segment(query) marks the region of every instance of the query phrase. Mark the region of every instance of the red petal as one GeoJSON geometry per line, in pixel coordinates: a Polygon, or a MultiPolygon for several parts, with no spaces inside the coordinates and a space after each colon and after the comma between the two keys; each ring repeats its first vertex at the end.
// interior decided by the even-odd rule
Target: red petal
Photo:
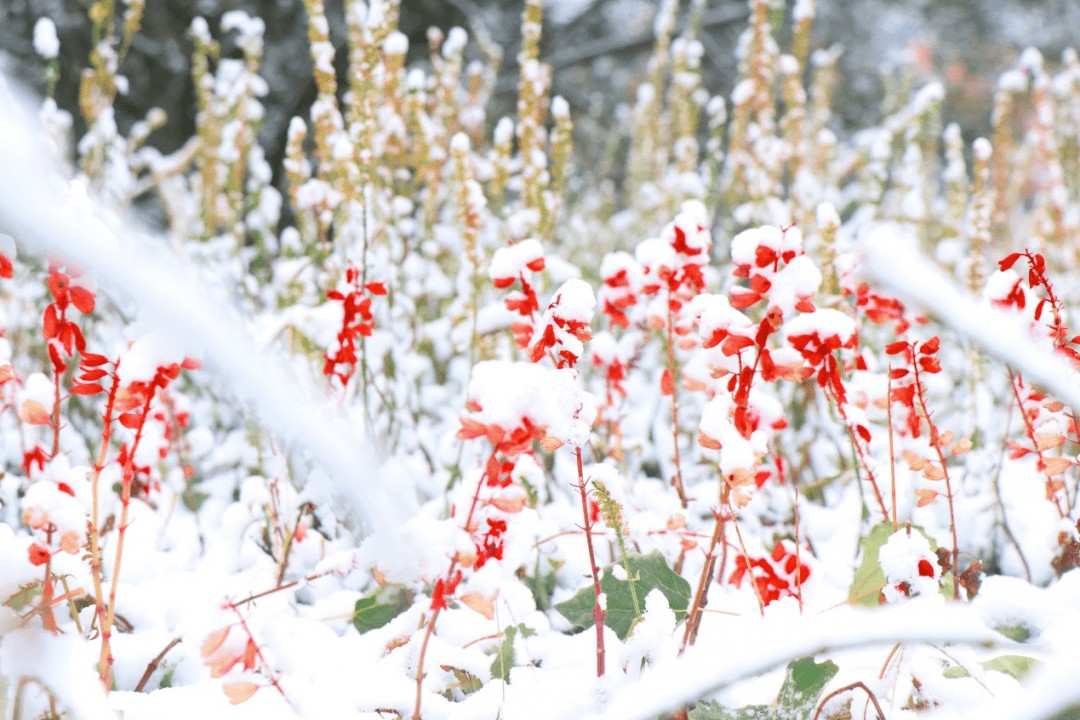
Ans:
{"type": "Polygon", "coordinates": [[[119,416],[118,420],[123,426],[133,430],[137,429],[140,425],[142,421],[142,417],[133,413],[124,413],[119,416]]]}
{"type": "Polygon", "coordinates": [[[1001,272],[1010,269],[1021,256],[1020,252],[1015,252],[998,262],[1001,272]]]}
{"type": "Polygon", "coordinates": [[[70,289],[70,295],[71,301],[79,311],[85,314],[91,314],[95,307],[95,295],[85,288],[73,285],[70,289]]]}
{"type": "Polygon", "coordinates": [[[102,355],[89,353],[84,353],[80,362],[80,364],[86,367],[97,367],[105,364],[108,362],[108,358],[102,355]]]}
{"type": "Polygon", "coordinates": [[[54,304],[50,304],[45,311],[43,321],[43,333],[44,339],[49,340],[55,337],[59,328],[59,320],[56,312],[56,308],[54,304]]]}
{"type": "Polygon", "coordinates": [[[80,395],[92,395],[103,391],[103,387],[97,383],[89,383],[85,384],[76,384],[72,386],[71,391],[73,394],[80,395]]]}

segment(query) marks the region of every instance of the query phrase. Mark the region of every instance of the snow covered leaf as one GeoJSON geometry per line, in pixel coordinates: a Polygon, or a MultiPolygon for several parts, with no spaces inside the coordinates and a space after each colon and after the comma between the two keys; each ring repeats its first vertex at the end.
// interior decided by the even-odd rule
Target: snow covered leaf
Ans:
{"type": "MultiPolygon", "coordinates": [[[[993,670],[1010,675],[1020,681],[1041,663],[1037,660],[1029,657],[1017,655],[1004,655],[979,664],[986,670],[993,670]]],[[[958,678],[967,677],[971,674],[961,666],[951,666],[943,669],[943,676],[947,678],[958,678]]]]}
{"type": "Polygon", "coordinates": [[[357,600],[352,618],[353,623],[360,634],[384,626],[411,606],[413,600],[412,595],[406,588],[399,586],[387,586],[357,600]]]}
{"type": "Polygon", "coordinates": [[[811,718],[825,687],[835,676],[840,668],[830,660],[815,664],[812,655],[789,662],[787,667],[785,680],[779,692],[775,705],[756,705],[735,709],[726,708],[714,701],[706,706],[699,706],[689,713],[690,720],[783,720],[807,720],[811,718]]]}
{"type": "Polygon", "coordinates": [[[535,635],[536,631],[527,627],[523,622],[515,626],[509,626],[503,632],[503,639],[499,646],[491,666],[492,679],[500,679],[505,682],[509,682],[509,673],[515,662],[515,655],[513,646],[516,635],[519,631],[523,638],[535,635]]]}
{"type": "MultiPolygon", "coordinates": [[[[691,585],[671,569],[660,552],[656,550],[647,555],[632,553],[625,556],[625,564],[633,580],[634,592],[631,593],[630,580],[619,580],[614,577],[611,564],[605,567],[601,581],[601,591],[607,595],[607,615],[605,624],[616,632],[620,639],[626,638],[634,622],[639,616],[644,599],[652,589],[659,589],[664,595],[679,621],[684,616],[691,596],[691,585]],[[634,598],[636,594],[639,607],[635,607],[634,598]]],[[[555,609],[577,626],[587,628],[593,626],[593,610],[596,598],[593,586],[589,584],[577,592],[571,599],[555,605],[555,609]]]]}
{"type": "MultiPolygon", "coordinates": [[[[892,522],[883,522],[873,527],[868,536],[862,540],[862,552],[863,556],[860,566],[855,570],[854,578],[849,590],[849,603],[873,608],[879,605],[879,592],[887,582],[879,561],[879,550],[893,534],[892,522]]],[[[951,573],[942,578],[940,592],[947,598],[953,598],[953,581],[951,573]]],[[[937,549],[937,543],[918,526],[912,525],[911,529],[920,533],[928,540],[932,551],[937,549]]],[[[906,532],[903,528],[899,532],[906,532]]]]}

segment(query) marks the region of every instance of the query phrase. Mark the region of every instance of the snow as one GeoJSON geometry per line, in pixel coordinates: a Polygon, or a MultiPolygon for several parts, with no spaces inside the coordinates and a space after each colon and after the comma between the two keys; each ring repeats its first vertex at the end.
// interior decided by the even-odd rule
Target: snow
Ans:
{"type": "Polygon", "coordinates": [[[384,42],[383,51],[390,55],[404,55],[408,53],[409,43],[408,36],[398,31],[394,31],[389,34],[384,42]]]}
{"type": "Polygon", "coordinates": [[[54,23],[49,18],[43,17],[37,20],[34,26],[33,37],[33,43],[35,51],[43,58],[49,60],[56,58],[59,52],[59,41],[54,23]]]}
{"type": "Polygon", "coordinates": [[[482,409],[468,413],[469,418],[484,425],[503,428],[508,434],[515,429],[522,427],[525,420],[562,443],[578,446],[584,443],[596,415],[595,402],[591,394],[581,390],[576,381],[577,372],[567,368],[555,370],[529,363],[497,361],[485,361],[476,366],[473,379],[469,387],[469,399],[482,409]]]}
{"type": "MultiPolygon", "coordinates": [[[[402,68],[409,41],[393,28],[394,2],[353,0],[345,10],[352,30],[383,45],[372,58],[371,116],[356,118],[327,96],[312,107],[320,149],[304,148],[305,120],[289,122],[291,184],[278,193],[263,148],[245,145],[267,84],[246,66],[261,52],[263,22],[232,10],[221,21],[247,56],[211,62],[212,148],[194,139],[172,156],[137,146],[148,127],[138,124],[126,138],[109,102],[76,145],[80,167],[61,166],[75,123],[50,101],[20,105],[0,82],[0,619],[0,709],[28,676],[24,716],[56,711],[74,717],[410,717],[419,701],[422,719],[652,718],[712,698],[733,708],[774,702],[788,661],[810,655],[841,667],[826,691],[864,681],[892,718],[912,715],[910,703],[927,702],[926,716],[1040,718],[1074,704],[1075,638],[1080,630],[1080,571],[1069,569],[1076,546],[1075,369],[1054,346],[1050,308],[1024,257],[968,295],[965,244],[937,222],[946,199],[927,177],[969,186],[964,164],[921,152],[915,134],[941,107],[942,84],[929,83],[880,126],[843,139],[808,121],[808,163],[787,179],[786,109],[743,73],[731,101],[745,141],[727,156],[726,102],[697,89],[688,99],[709,111],[710,147],[639,124],[699,83],[693,72],[638,87],[638,109],[583,115],[577,134],[631,138],[627,184],[570,172],[564,196],[547,184],[552,148],[545,128],[530,155],[513,146],[516,116],[484,129],[488,55],[470,50],[464,30],[429,31],[443,55],[402,68]],[[603,628],[607,674],[596,678],[596,633],[575,631],[557,606],[579,593],[593,606],[592,563],[630,581],[623,551],[659,555],[695,596],[703,574],[709,590],[696,641],[683,650],[684,618],[663,593],[638,586],[642,613],[625,639],[603,628]],[[84,543],[92,513],[99,525],[106,596],[115,577],[114,689],[105,696],[97,671],[96,589],[84,543]],[[51,344],[45,308],[65,287],[48,276],[46,254],[85,293],[65,317],[86,332],[86,354],[73,349],[70,325],[51,344]],[[164,238],[134,228],[130,197],[157,192],[170,225],[164,238]],[[952,490],[906,466],[912,457],[934,458],[921,399],[946,452],[952,490]],[[128,386],[178,372],[137,431],[128,386]],[[966,598],[954,603],[932,544],[951,550],[955,532],[966,598]],[[1023,682],[982,664],[1007,653],[1041,663],[1023,682]],[[926,349],[916,416],[903,399],[914,383],[904,341],[926,349]],[[822,236],[835,234],[838,292],[821,286],[822,236]],[[366,629],[356,603],[395,603],[383,626],[366,629]],[[116,358],[122,417],[103,429],[116,358]],[[899,521],[882,523],[868,470],[899,521]],[[133,691],[152,659],[169,647],[143,692],[133,691]],[[880,587],[858,585],[878,558],[880,587]],[[504,681],[494,653],[514,649],[504,681]],[[453,178],[462,162],[477,164],[463,186],[453,178]],[[229,190],[214,197],[202,183],[216,176],[229,190]],[[1021,626],[1031,637],[1015,642],[1001,633],[1021,626]],[[861,548],[868,537],[884,540],[874,556],[861,548]],[[809,573],[796,584],[796,552],[809,573]],[[189,356],[206,368],[175,370],[189,356]],[[239,189],[223,174],[243,170],[239,189]],[[972,677],[943,674],[956,664],[972,677]]],[[[1068,188],[1031,182],[1004,216],[1005,230],[1044,254],[1066,325],[1076,313],[1075,226],[1068,188]],[[1042,243],[1055,214],[1065,240],[1042,243]]],[[[1041,58],[1028,52],[1005,87],[1049,89],[1041,58]]],[[[1049,148],[1021,145],[1032,178],[1056,177],[1049,148]]],[[[682,36],[658,62],[698,63],[701,45],[682,36]]],[[[1056,104],[1037,107],[1039,123],[1069,111],[1066,81],[1055,78],[1056,104]]],[[[547,67],[533,60],[522,69],[546,104],[547,67]]],[[[798,69],[767,37],[768,73],[798,69]]],[[[673,32],[678,2],[665,0],[656,28],[673,32]]],[[[315,44],[315,67],[332,72],[332,46],[315,44]]],[[[619,588],[597,598],[614,615],[627,601],[619,588]]],[[[551,97],[551,121],[569,121],[569,102],[551,97]]],[[[1007,251],[993,238],[982,259],[989,270],[1007,251]]],[[[793,17],[810,19],[816,3],[796,0],[793,17]]],[[[212,42],[208,24],[194,21],[197,42],[212,42]]],[[[836,62],[836,48],[813,54],[817,65],[836,62]]],[[[972,156],[989,160],[990,143],[977,139],[972,156]]],[[[844,692],[822,714],[845,712],[844,692]]],[[[315,35],[331,28],[315,11],[315,35]]]]}

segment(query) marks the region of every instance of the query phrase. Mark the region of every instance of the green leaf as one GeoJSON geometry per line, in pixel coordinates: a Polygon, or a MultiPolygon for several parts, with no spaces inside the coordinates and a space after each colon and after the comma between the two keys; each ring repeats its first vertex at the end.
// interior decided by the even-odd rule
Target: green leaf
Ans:
{"type": "Polygon", "coordinates": [[[192,512],[198,512],[204,501],[209,498],[209,494],[198,490],[192,486],[196,483],[192,482],[188,486],[181,494],[182,503],[192,512]]]}
{"type": "Polygon", "coordinates": [[[399,586],[387,586],[359,599],[356,604],[352,620],[358,632],[364,633],[370,630],[382,627],[411,606],[413,599],[412,593],[403,587],[399,586]]]}
{"type": "MultiPolygon", "coordinates": [[[[877,607],[879,603],[879,592],[885,585],[886,579],[879,562],[879,550],[893,534],[892,522],[883,522],[871,528],[869,535],[862,541],[863,551],[863,560],[855,572],[852,584],[849,591],[849,603],[869,607],[877,607]]],[[[953,577],[951,571],[941,581],[941,593],[950,600],[953,596],[953,577]]],[[[930,544],[931,551],[936,551],[937,547],[936,541],[925,533],[921,527],[912,525],[911,528],[924,536],[930,544]]]]}
{"type": "Polygon", "coordinates": [[[454,675],[463,694],[468,695],[476,692],[482,688],[483,683],[474,675],[465,670],[454,667],[447,667],[454,675]]]}
{"type": "MultiPolygon", "coordinates": [[[[1029,657],[1016,655],[1004,655],[979,664],[985,669],[997,671],[1008,674],[1020,681],[1038,665],[1039,661],[1029,657]]],[[[943,669],[943,676],[947,678],[957,678],[968,677],[969,673],[965,668],[954,665],[943,669]]]]}
{"type": "Polygon", "coordinates": [[[885,575],[881,569],[878,557],[880,549],[892,534],[893,530],[891,523],[882,523],[873,527],[867,537],[862,541],[863,553],[863,558],[862,562],[855,572],[852,584],[849,591],[849,603],[871,607],[877,607],[879,603],[878,598],[880,590],[886,583],[885,575]]]}
{"type": "Polygon", "coordinates": [[[535,635],[535,631],[521,623],[515,626],[509,626],[503,632],[503,640],[498,647],[491,668],[492,679],[500,679],[508,683],[510,670],[515,665],[515,655],[513,645],[516,636],[519,631],[522,637],[529,637],[535,635]]]}
{"type": "Polygon", "coordinates": [[[689,712],[689,720],[806,720],[811,717],[826,686],[838,672],[838,666],[829,660],[816,664],[811,656],[789,662],[784,682],[779,692],[775,705],[753,705],[735,709],[727,708],[714,701],[706,705],[700,705],[689,712]]]}
{"type": "Polygon", "coordinates": [[[1029,657],[1017,655],[1003,655],[981,664],[983,668],[990,670],[996,670],[1010,675],[1020,681],[1037,666],[1040,664],[1039,661],[1029,657]]]}
{"type": "Polygon", "coordinates": [[[778,696],[777,704],[782,716],[786,718],[805,718],[813,711],[825,687],[840,670],[836,664],[828,660],[822,663],[815,663],[811,655],[791,662],[787,667],[787,676],[778,696]]]}
{"type": "MultiPolygon", "coordinates": [[[[633,575],[637,596],[643,600],[652,589],[659,589],[667,599],[678,620],[684,618],[691,595],[691,585],[671,569],[658,549],[647,555],[630,553],[620,563],[633,575]]],[[[612,573],[612,564],[604,568],[601,580],[601,590],[607,597],[607,613],[605,625],[615,631],[621,640],[625,640],[638,616],[635,610],[629,580],[617,580],[612,573]]],[[[590,584],[578,591],[571,599],[555,605],[555,609],[577,627],[587,628],[593,625],[593,611],[595,603],[595,588],[590,584]]]]}
{"type": "Polygon", "coordinates": [[[1022,624],[1015,624],[1007,626],[1004,625],[995,627],[995,630],[1005,636],[1017,642],[1024,642],[1031,637],[1032,633],[1029,628],[1022,624]]]}
{"type": "Polygon", "coordinates": [[[550,600],[556,585],[556,572],[565,562],[548,559],[551,569],[546,575],[541,573],[540,560],[538,556],[534,576],[526,576],[522,579],[533,595],[538,610],[545,611],[551,608],[550,600]]]}

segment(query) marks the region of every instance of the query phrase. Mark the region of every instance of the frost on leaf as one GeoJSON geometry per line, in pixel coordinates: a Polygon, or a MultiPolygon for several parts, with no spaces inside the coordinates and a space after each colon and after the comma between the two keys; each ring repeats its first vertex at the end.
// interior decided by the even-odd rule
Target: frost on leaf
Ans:
{"type": "Polygon", "coordinates": [[[725,707],[714,701],[706,705],[700,705],[689,712],[689,720],[809,720],[812,716],[824,689],[837,673],[839,669],[836,664],[828,660],[821,663],[815,663],[812,656],[792,661],[787,665],[786,676],[774,705],[753,705],[735,709],[725,707]]]}

